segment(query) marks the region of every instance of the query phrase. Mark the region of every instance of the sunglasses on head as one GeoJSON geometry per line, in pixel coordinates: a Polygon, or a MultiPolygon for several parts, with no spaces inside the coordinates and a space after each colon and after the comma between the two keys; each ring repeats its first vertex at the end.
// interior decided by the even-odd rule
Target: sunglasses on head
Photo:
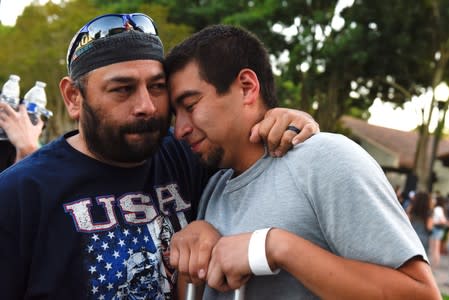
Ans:
{"type": "Polygon", "coordinates": [[[81,28],[73,38],[69,46],[67,56],[67,65],[70,65],[76,50],[80,49],[91,41],[110,36],[129,30],[134,30],[158,36],[157,27],[153,20],[147,15],[140,13],[132,13],[130,14],[108,14],[97,17],[89,22],[81,28]]]}

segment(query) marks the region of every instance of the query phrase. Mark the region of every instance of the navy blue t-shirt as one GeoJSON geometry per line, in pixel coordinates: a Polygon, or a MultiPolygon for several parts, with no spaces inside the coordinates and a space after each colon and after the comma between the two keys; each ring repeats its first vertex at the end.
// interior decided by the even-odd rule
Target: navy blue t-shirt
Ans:
{"type": "Polygon", "coordinates": [[[16,150],[14,146],[9,140],[0,140],[0,172],[4,170],[15,162],[16,154],[16,150]]]}
{"type": "Polygon", "coordinates": [[[169,134],[156,154],[143,165],[132,168],[123,168],[111,166],[90,158],[74,149],[66,142],[66,138],[77,133],[71,132],[49,144],[17,164],[0,174],[0,293],[2,299],[173,299],[174,272],[167,263],[169,255],[168,246],[172,235],[195,217],[197,203],[211,173],[199,165],[198,160],[183,143],[177,141],[169,134]]]}

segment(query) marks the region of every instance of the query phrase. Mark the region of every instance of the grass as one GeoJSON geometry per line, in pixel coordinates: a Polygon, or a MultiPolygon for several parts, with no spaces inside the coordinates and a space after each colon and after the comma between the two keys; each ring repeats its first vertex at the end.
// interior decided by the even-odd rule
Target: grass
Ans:
{"type": "Polygon", "coordinates": [[[443,295],[443,300],[449,300],[449,296],[448,295],[444,295],[443,293],[442,297],[443,295]]]}

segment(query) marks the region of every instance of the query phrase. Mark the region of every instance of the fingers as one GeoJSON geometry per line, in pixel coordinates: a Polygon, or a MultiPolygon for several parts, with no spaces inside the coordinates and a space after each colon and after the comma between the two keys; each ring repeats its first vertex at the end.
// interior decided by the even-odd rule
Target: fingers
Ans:
{"type": "Polygon", "coordinates": [[[34,126],[37,127],[37,128],[39,132],[39,134],[41,133],[45,124],[43,120],[40,117],[39,119],[38,117],[37,122],[34,126]]]}
{"type": "Polygon", "coordinates": [[[289,151],[292,147],[298,144],[303,142],[315,134],[319,132],[319,124],[312,120],[311,121],[303,125],[294,126],[294,122],[287,126],[287,130],[284,131],[280,140],[280,142],[275,149],[270,152],[270,154],[273,153],[275,157],[279,157],[283,155],[289,151]],[[292,130],[292,128],[296,129],[298,130],[292,130]]]}
{"type": "Polygon", "coordinates": [[[186,278],[187,281],[196,284],[200,283],[196,275],[198,262],[197,264],[196,250],[192,248],[191,249],[192,245],[188,245],[182,236],[175,234],[172,239],[170,247],[170,265],[174,268],[178,270],[179,274],[186,278]]]}
{"type": "Polygon", "coordinates": [[[250,134],[250,142],[254,143],[258,143],[262,141],[261,136],[259,134],[260,128],[259,130],[260,124],[261,123],[258,123],[252,127],[250,134]]]}
{"type": "Polygon", "coordinates": [[[209,271],[207,275],[207,284],[211,287],[221,292],[226,292],[232,290],[236,290],[242,286],[250,279],[251,275],[243,275],[230,269],[223,265],[222,262],[216,259],[215,260],[213,255],[209,267],[209,271]]]}
{"type": "Polygon", "coordinates": [[[5,103],[0,102],[0,113],[3,117],[3,119],[8,118],[6,117],[14,116],[16,113],[13,108],[9,105],[5,103]]]}
{"type": "Polygon", "coordinates": [[[203,283],[206,279],[210,260],[212,251],[214,244],[208,243],[207,241],[203,241],[190,246],[191,251],[190,254],[189,269],[188,271],[190,279],[192,283],[197,284],[203,283]]]}
{"type": "Polygon", "coordinates": [[[174,235],[170,245],[170,255],[169,259],[170,265],[174,268],[179,270],[179,261],[180,253],[177,247],[174,247],[173,243],[174,241],[174,235]]]}
{"type": "Polygon", "coordinates": [[[303,142],[313,135],[320,132],[319,125],[317,122],[313,121],[305,124],[299,134],[295,135],[295,136],[292,141],[293,144],[296,145],[303,142]]]}
{"type": "Polygon", "coordinates": [[[213,250],[213,245],[205,244],[201,244],[199,248],[198,257],[197,256],[198,270],[198,278],[202,280],[205,280],[206,278],[209,265],[209,262],[211,258],[212,248],[213,250]]]}
{"type": "Polygon", "coordinates": [[[194,221],[187,226],[182,230],[174,234],[171,243],[170,264],[177,269],[179,273],[186,277],[188,280],[196,285],[204,282],[206,278],[208,268],[212,250],[217,241],[220,237],[220,235],[216,229],[208,223],[203,221],[194,221]]]}
{"type": "Polygon", "coordinates": [[[18,110],[19,115],[22,116],[22,120],[29,120],[32,125],[34,126],[36,131],[39,136],[42,131],[45,124],[40,115],[35,115],[36,123],[35,125],[31,120],[29,115],[25,104],[20,104],[18,110]]]}
{"type": "Polygon", "coordinates": [[[294,138],[298,136],[298,134],[291,130],[286,130],[279,134],[281,134],[280,143],[276,145],[277,144],[272,143],[273,150],[270,150],[270,155],[271,155],[275,157],[279,157],[283,155],[294,146],[293,141],[294,138]]]}
{"type": "Polygon", "coordinates": [[[20,104],[18,107],[18,113],[22,115],[27,115],[27,109],[25,104],[20,104]]]}
{"type": "Polygon", "coordinates": [[[223,292],[239,288],[247,282],[252,274],[247,259],[247,252],[249,240],[251,234],[240,234],[235,236],[222,237],[216,244],[212,251],[212,254],[207,275],[207,281],[208,285],[218,290],[223,292]]]}
{"type": "Polygon", "coordinates": [[[276,157],[284,155],[293,146],[306,140],[314,134],[319,132],[319,125],[310,115],[302,111],[283,108],[275,108],[268,111],[265,115],[264,119],[253,127],[250,136],[250,141],[256,143],[261,141],[261,138],[264,141],[270,154],[271,155],[276,157]],[[292,127],[300,129],[299,133],[294,131],[292,127]]]}
{"type": "MultiPolygon", "coordinates": [[[[179,255],[178,263],[177,268],[178,266],[178,272],[179,272],[184,276],[185,276],[189,279],[190,279],[190,275],[189,270],[191,255],[190,249],[188,247],[184,247],[183,251],[179,253],[181,253],[181,255],[179,255]]],[[[188,281],[191,282],[191,280],[188,281]]]]}
{"type": "Polygon", "coordinates": [[[230,289],[235,290],[239,289],[241,287],[246,284],[246,283],[250,278],[252,276],[248,275],[247,276],[239,277],[226,277],[227,285],[228,285],[230,289]]]}
{"type": "Polygon", "coordinates": [[[197,249],[192,249],[191,253],[190,251],[190,256],[188,269],[188,273],[190,281],[191,282],[196,285],[202,283],[202,279],[201,281],[198,277],[198,260],[197,249]]]}
{"type": "Polygon", "coordinates": [[[178,233],[175,233],[172,238],[170,245],[170,264],[173,268],[177,269],[179,273],[189,278],[189,273],[190,249],[186,244],[183,236],[178,233]]]}
{"type": "Polygon", "coordinates": [[[219,261],[218,263],[212,254],[212,258],[209,265],[209,269],[207,275],[207,282],[209,286],[221,292],[224,292],[230,290],[230,288],[227,284],[226,279],[222,270],[219,261]]]}
{"type": "Polygon", "coordinates": [[[270,111],[266,113],[265,118],[262,122],[259,123],[259,134],[264,141],[271,156],[280,156],[284,152],[292,147],[291,142],[295,134],[291,132],[286,132],[286,128],[291,124],[291,118],[286,114],[277,115],[277,110],[273,113],[271,109],[270,111]]]}
{"type": "Polygon", "coordinates": [[[5,103],[0,103],[0,125],[4,130],[8,136],[10,135],[11,127],[13,127],[15,122],[14,120],[18,119],[17,116],[17,112],[13,110],[13,108],[9,105],[5,103]]]}
{"type": "Polygon", "coordinates": [[[40,134],[45,123],[39,117],[36,126],[38,128],[32,128],[33,124],[32,124],[30,119],[25,105],[24,104],[20,104],[17,111],[13,109],[10,105],[0,102],[0,118],[4,121],[10,122],[12,127],[19,129],[19,128],[24,130],[30,128],[37,130],[37,134],[40,134]]]}

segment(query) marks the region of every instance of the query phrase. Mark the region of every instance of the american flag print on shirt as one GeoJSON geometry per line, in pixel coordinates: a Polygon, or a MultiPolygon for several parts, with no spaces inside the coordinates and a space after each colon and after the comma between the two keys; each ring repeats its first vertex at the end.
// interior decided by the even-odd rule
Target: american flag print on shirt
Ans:
{"type": "Polygon", "coordinates": [[[95,201],[85,198],[64,204],[64,210],[71,216],[77,231],[84,235],[85,246],[84,251],[85,270],[90,278],[88,289],[88,298],[101,300],[112,299],[116,300],[120,299],[141,300],[145,299],[168,300],[173,298],[176,273],[169,265],[170,243],[175,228],[182,228],[187,225],[186,211],[190,210],[190,204],[183,200],[179,193],[176,184],[169,184],[158,188],[158,202],[154,202],[148,194],[142,193],[127,193],[116,199],[113,195],[97,197],[95,201]],[[115,206],[119,206],[121,217],[116,214],[115,206]]]}
{"type": "Polygon", "coordinates": [[[101,300],[110,299],[146,299],[165,300],[171,298],[171,293],[174,282],[174,271],[163,263],[169,258],[164,253],[167,247],[173,231],[169,221],[161,216],[157,220],[144,226],[117,227],[110,231],[91,234],[90,241],[85,249],[86,253],[85,267],[89,272],[91,285],[88,298],[101,300]],[[159,240],[161,236],[164,240],[159,240]]]}

